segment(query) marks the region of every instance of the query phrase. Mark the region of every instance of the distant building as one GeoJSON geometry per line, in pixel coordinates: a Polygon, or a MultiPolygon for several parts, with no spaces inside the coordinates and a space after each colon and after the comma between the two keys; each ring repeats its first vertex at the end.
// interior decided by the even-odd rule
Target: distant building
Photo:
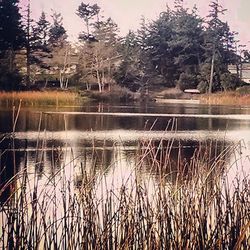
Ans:
{"type": "Polygon", "coordinates": [[[232,74],[236,74],[239,73],[239,77],[245,82],[250,84],[250,63],[241,63],[243,64],[239,65],[239,69],[238,70],[240,72],[237,72],[237,69],[236,65],[230,65],[229,64],[228,69],[232,74]]]}

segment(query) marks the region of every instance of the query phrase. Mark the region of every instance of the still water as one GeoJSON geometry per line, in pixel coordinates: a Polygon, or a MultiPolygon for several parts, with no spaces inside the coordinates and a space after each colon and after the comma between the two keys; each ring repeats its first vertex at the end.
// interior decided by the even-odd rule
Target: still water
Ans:
{"type": "MultiPolygon", "coordinates": [[[[167,155],[174,174],[169,178],[170,182],[175,180],[175,174],[181,169],[175,169],[176,165],[184,167],[185,162],[190,162],[199,148],[201,154],[206,158],[209,150],[209,160],[208,164],[212,165],[214,160],[221,154],[225,160],[225,167],[231,170],[233,165],[245,174],[249,174],[250,164],[249,158],[250,152],[250,107],[211,106],[198,104],[169,104],[120,105],[104,104],[90,105],[81,107],[47,108],[22,108],[13,134],[13,110],[0,108],[0,130],[1,140],[0,144],[1,156],[1,187],[16,173],[26,168],[31,175],[35,173],[43,187],[48,184],[48,179],[63,168],[75,186],[81,184],[82,178],[86,174],[105,176],[107,185],[118,185],[125,182],[130,178],[134,168],[140,164],[139,174],[142,179],[158,175],[161,164],[166,163],[164,148],[171,148],[167,155]],[[233,150],[226,150],[227,147],[233,147],[233,150]]],[[[1,197],[2,202],[8,197],[8,193],[1,197]]],[[[166,172],[170,170],[165,168],[166,172]]]]}

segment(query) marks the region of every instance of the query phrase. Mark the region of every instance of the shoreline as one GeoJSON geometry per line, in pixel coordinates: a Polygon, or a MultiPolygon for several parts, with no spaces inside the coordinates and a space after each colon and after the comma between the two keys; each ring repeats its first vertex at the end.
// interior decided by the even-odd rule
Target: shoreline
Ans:
{"type": "MultiPolygon", "coordinates": [[[[19,105],[21,99],[22,106],[28,107],[41,106],[65,106],[69,107],[80,106],[85,103],[93,102],[111,102],[115,101],[118,103],[123,103],[123,99],[119,98],[119,92],[102,92],[104,93],[88,92],[69,91],[53,90],[47,90],[43,91],[34,91],[12,92],[0,92],[0,105],[9,107],[19,105]],[[115,94],[117,94],[116,100],[112,100],[115,94]],[[105,98],[101,97],[105,96],[105,98]]],[[[218,105],[235,106],[250,107],[250,93],[242,93],[238,91],[223,92],[219,92],[211,94],[187,94],[179,90],[173,89],[167,89],[159,92],[155,92],[151,91],[146,99],[142,97],[137,96],[137,98],[126,98],[126,103],[139,103],[146,100],[162,104],[174,103],[179,104],[197,104],[218,105]]],[[[134,96],[138,95],[134,92],[134,96]]]]}

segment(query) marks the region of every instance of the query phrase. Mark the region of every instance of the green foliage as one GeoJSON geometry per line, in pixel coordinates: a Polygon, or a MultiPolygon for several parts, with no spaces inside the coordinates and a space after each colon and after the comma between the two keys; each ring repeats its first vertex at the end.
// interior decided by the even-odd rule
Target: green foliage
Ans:
{"type": "Polygon", "coordinates": [[[21,19],[21,15],[20,15],[18,6],[19,0],[2,0],[0,3],[0,89],[9,90],[13,89],[17,89],[21,81],[21,78],[16,67],[15,63],[16,51],[23,47],[25,44],[25,34],[22,28],[21,19]]]}
{"type": "Polygon", "coordinates": [[[236,89],[237,93],[241,94],[242,95],[249,95],[250,93],[250,86],[243,86],[241,87],[240,87],[236,89]]]}
{"type": "Polygon", "coordinates": [[[11,50],[15,50],[13,51],[20,49],[24,44],[24,31],[22,30],[21,17],[18,6],[19,1],[17,0],[1,0],[0,3],[0,56],[4,55],[6,51],[11,50]]]}
{"type": "Polygon", "coordinates": [[[100,7],[96,4],[90,5],[91,4],[86,4],[82,2],[79,6],[77,11],[77,15],[81,18],[85,20],[87,22],[92,18],[97,15],[98,15],[100,11],[100,7]]]}
{"type": "Polygon", "coordinates": [[[230,73],[225,73],[221,75],[221,85],[222,87],[225,91],[230,90],[235,90],[236,88],[239,84],[239,78],[236,76],[230,73]]]}
{"type": "Polygon", "coordinates": [[[121,40],[118,36],[118,25],[110,18],[104,18],[101,14],[101,9],[97,4],[81,3],[75,13],[83,20],[85,27],[79,37],[80,45],[77,52],[66,42],[67,34],[62,22],[63,18],[60,13],[54,12],[52,16],[53,21],[52,25],[47,21],[45,13],[41,13],[39,20],[35,23],[31,18],[30,7],[29,3],[22,25],[18,6],[19,0],[1,0],[0,5],[0,62],[5,69],[7,73],[2,75],[2,78],[11,79],[7,75],[13,73],[14,79],[20,79],[16,75],[16,63],[15,58],[19,49],[27,55],[24,61],[18,66],[23,69],[26,63],[26,82],[28,87],[33,72],[34,79],[38,70],[41,76],[55,74],[48,71],[53,68],[61,82],[67,82],[70,78],[79,84],[84,83],[88,91],[93,86],[98,86],[101,93],[106,86],[117,83],[135,91],[147,85],[152,90],[159,87],[178,87],[182,90],[188,88],[198,88],[203,91],[212,91],[233,89],[240,85],[237,78],[228,73],[228,64],[236,64],[239,72],[241,62],[248,62],[250,57],[247,50],[236,51],[235,32],[231,31],[229,25],[223,21],[222,16],[226,11],[216,0],[212,0],[209,5],[211,10],[205,20],[199,16],[196,8],[190,9],[184,8],[183,0],[175,0],[173,9],[167,7],[156,20],[147,22],[143,19],[139,30],[135,33],[131,32],[121,40]]]}
{"type": "Polygon", "coordinates": [[[140,69],[140,59],[139,61],[140,53],[140,48],[137,37],[136,36],[134,32],[130,31],[127,35],[123,40],[119,51],[122,56],[122,61],[119,66],[116,70],[114,76],[115,79],[117,83],[128,88],[133,91],[137,90],[141,87],[142,73],[140,69]]]}
{"type": "Polygon", "coordinates": [[[93,18],[96,17],[96,24],[100,25],[99,16],[100,8],[97,4],[89,5],[91,4],[86,4],[82,2],[79,6],[76,13],[84,22],[86,27],[86,31],[84,31],[79,35],[79,39],[83,41],[87,41],[92,42],[96,41],[96,40],[92,33],[91,35],[90,26],[94,24],[92,23],[93,24],[90,23],[93,18]]]}
{"type": "Polygon", "coordinates": [[[47,21],[45,12],[42,12],[40,17],[38,21],[34,30],[35,36],[36,36],[37,44],[40,48],[45,50],[48,45],[49,35],[50,23],[47,21]]]}
{"type": "Polygon", "coordinates": [[[176,10],[170,10],[169,8],[164,12],[162,12],[158,19],[148,24],[143,24],[139,32],[138,36],[141,47],[141,51],[140,56],[142,68],[152,86],[156,82],[155,79],[163,77],[163,85],[167,87],[174,87],[180,78],[181,73],[197,75],[199,70],[199,66],[203,58],[204,50],[202,47],[203,41],[203,34],[202,19],[197,14],[195,8],[190,12],[189,10],[182,7],[182,1],[176,1],[176,10]]]}
{"type": "Polygon", "coordinates": [[[52,16],[53,22],[53,23],[50,29],[49,30],[49,37],[48,41],[50,44],[51,45],[55,47],[59,47],[62,46],[65,41],[67,37],[66,31],[64,27],[63,26],[63,22],[62,24],[63,19],[60,13],[54,12],[52,16]]]}
{"type": "Polygon", "coordinates": [[[204,52],[202,46],[204,42],[203,39],[203,35],[202,20],[197,14],[194,8],[191,13],[186,9],[179,7],[174,13],[173,19],[174,25],[174,33],[172,41],[170,43],[173,52],[174,62],[179,69],[180,72],[184,72],[196,74],[198,70],[198,66],[202,59],[204,52]]]}
{"type": "Polygon", "coordinates": [[[198,83],[197,88],[200,92],[201,93],[207,93],[208,91],[209,85],[207,81],[202,80],[198,83]]]}
{"type": "Polygon", "coordinates": [[[103,92],[106,85],[109,85],[108,90],[114,82],[114,72],[118,61],[120,57],[118,50],[119,39],[117,34],[118,30],[117,24],[110,18],[105,19],[104,17],[99,17],[100,8],[97,4],[92,5],[81,3],[77,11],[77,15],[84,21],[87,30],[82,32],[79,37],[81,44],[79,47],[79,61],[77,69],[77,74],[78,82],[85,84],[87,90],[89,90],[94,86],[98,85],[99,92],[103,92]]]}
{"type": "Polygon", "coordinates": [[[144,19],[141,27],[136,36],[135,40],[137,40],[139,49],[136,55],[139,62],[136,59],[128,60],[126,53],[122,53],[123,59],[118,72],[118,83],[122,84],[131,82],[137,79],[143,82],[146,78],[153,90],[158,78],[163,80],[161,86],[170,87],[177,86],[182,89],[199,87],[204,92],[211,81],[212,84],[211,89],[214,91],[225,89],[223,75],[228,72],[227,68],[229,64],[235,64],[238,59],[235,49],[235,32],[231,32],[228,24],[221,20],[221,16],[225,11],[216,1],[212,1],[210,5],[210,12],[207,18],[207,23],[198,15],[195,7],[191,10],[183,8],[183,0],[176,0],[174,9],[167,8],[156,20],[146,23],[144,19]]]}
{"type": "Polygon", "coordinates": [[[141,54],[143,70],[151,79],[156,75],[160,75],[164,77],[167,86],[174,86],[175,76],[177,69],[174,63],[174,56],[173,51],[171,45],[171,41],[173,41],[173,14],[169,9],[167,12],[163,12],[160,16],[159,19],[149,24],[144,24],[141,29],[141,33],[139,34],[140,42],[142,49],[141,54]]]}
{"type": "Polygon", "coordinates": [[[234,64],[237,57],[235,55],[235,41],[234,39],[235,33],[230,31],[230,29],[227,23],[221,20],[221,16],[227,11],[220,5],[219,5],[218,1],[211,1],[210,5],[210,11],[207,17],[208,21],[207,22],[207,28],[204,35],[205,39],[205,63],[211,63],[210,77],[209,84],[209,92],[212,92],[212,90],[216,90],[222,88],[220,81],[220,76],[227,71],[227,64],[234,64]]]}
{"type": "Polygon", "coordinates": [[[192,88],[196,88],[197,84],[197,79],[195,75],[186,73],[181,73],[180,77],[178,81],[177,85],[179,88],[180,89],[184,91],[185,89],[192,88]]]}
{"type": "Polygon", "coordinates": [[[18,71],[18,70],[15,69],[14,71],[10,72],[6,66],[0,65],[0,89],[3,90],[8,91],[15,90],[19,90],[21,86],[20,84],[22,79],[22,77],[18,71]]]}

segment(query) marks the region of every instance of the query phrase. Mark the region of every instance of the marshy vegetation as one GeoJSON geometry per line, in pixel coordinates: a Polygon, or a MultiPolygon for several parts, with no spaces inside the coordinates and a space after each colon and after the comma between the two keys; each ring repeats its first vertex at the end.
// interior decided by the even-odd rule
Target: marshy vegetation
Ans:
{"type": "MultiPolygon", "coordinates": [[[[241,145],[229,144],[213,141],[204,142],[197,145],[190,156],[185,155],[182,146],[175,140],[139,141],[136,151],[137,160],[123,178],[117,177],[116,168],[118,159],[111,162],[108,167],[111,175],[107,173],[107,167],[96,171],[95,166],[96,161],[104,162],[105,154],[97,155],[97,149],[93,145],[91,163],[88,169],[84,162],[77,162],[78,157],[71,150],[51,148],[51,174],[47,175],[38,171],[44,164],[45,149],[37,147],[36,160],[31,167],[27,160],[27,152],[23,153],[24,163],[16,174],[1,186],[0,195],[9,190],[9,196],[1,203],[0,218],[1,223],[0,235],[2,248],[17,249],[169,249],[247,249],[250,244],[250,207],[249,176],[239,173],[232,176],[231,171],[235,166],[240,172],[240,164],[237,160],[233,163],[228,160],[235,154],[236,159],[241,145]],[[143,175],[147,171],[150,175],[143,175]]],[[[8,157],[8,161],[16,159],[12,151],[6,151],[1,154],[1,175],[6,171],[4,163],[5,153],[14,157],[8,157]]],[[[127,165],[131,164],[129,160],[125,159],[127,165]]]]}
{"type": "Polygon", "coordinates": [[[239,88],[237,91],[231,91],[214,93],[211,95],[203,95],[199,98],[203,103],[214,104],[232,105],[245,106],[249,106],[250,104],[250,88],[247,86],[239,88]]]}
{"type": "Polygon", "coordinates": [[[51,106],[49,105],[58,106],[70,105],[72,106],[81,104],[84,100],[84,98],[80,99],[79,95],[75,92],[63,91],[25,91],[21,92],[0,92],[0,105],[10,107],[19,105],[20,100],[22,100],[22,106],[51,106]]]}

